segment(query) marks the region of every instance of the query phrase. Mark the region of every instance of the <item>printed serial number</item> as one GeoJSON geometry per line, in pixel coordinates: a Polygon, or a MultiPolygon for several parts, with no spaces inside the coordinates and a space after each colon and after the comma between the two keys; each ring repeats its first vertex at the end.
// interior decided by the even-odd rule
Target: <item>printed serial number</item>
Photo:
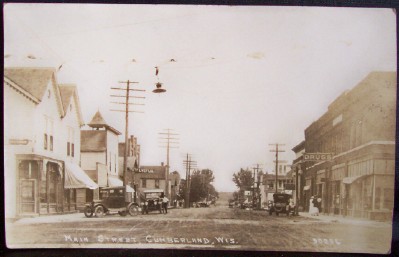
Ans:
{"type": "Polygon", "coordinates": [[[340,245],[343,243],[338,239],[333,239],[313,238],[313,244],[318,245],[340,245]]]}

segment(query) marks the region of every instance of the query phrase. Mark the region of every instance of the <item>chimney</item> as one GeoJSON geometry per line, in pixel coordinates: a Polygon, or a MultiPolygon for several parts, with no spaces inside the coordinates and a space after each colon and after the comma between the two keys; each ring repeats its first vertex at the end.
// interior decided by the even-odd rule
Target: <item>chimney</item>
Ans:
{"type": "Polygon", "coordinates": [[[161,162],[161,166],[164,166],[164,162],[161,162]]]}

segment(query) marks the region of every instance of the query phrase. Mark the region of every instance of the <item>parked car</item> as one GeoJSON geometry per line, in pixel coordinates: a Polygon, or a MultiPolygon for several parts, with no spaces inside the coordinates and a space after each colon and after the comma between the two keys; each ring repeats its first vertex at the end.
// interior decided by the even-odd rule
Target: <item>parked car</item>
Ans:
{"type": "Polygon", "coordinates": [[[162,199],[161,199],[164,195],[164,190],[160,189],[151,189],[149,190],[145,190],[141,198],[141,203],[140,203],[142,210],[142,214],[147,214],[151,211],[159,211],[159,213],[162,213],[162,199]]]}
{"type": "Polygon", "coordinates": [[[235,201],[231,199],[230,201],[229,199],[229,208],[234,208],[235,206],[235,201]]]}
{"type": "Polygon", "coordinates": [[[292,198],[290,194],[282,193],[276,193],[274,194],[273,195],[273,201],[269,207],[269,214],[272,215],[274,211],[275,212],[277,216],[282,213],[286,214],[288,216],[294,213],[295,205],[294,207],[291,203],[290,205],[290,199],[292,198]]]}
{"type": "Polygon", "coordinates": [[[101,217],[107,214],[116,213],[122,216],[126,216],[128,213],[133,216],[137,215],[139,212],[139,207],[137,203],[132,202],[132,195],[135,191],[129,186],[120,186],[116,187],[106,187],[99,190],[100,199],[94,200],[90,203],[85,204],[84,213],[86,217],[92,217],[94,213],[95,217],[101,217]]]}
{"type": "Polygon", "coordinates": [[[201,202],[197,202],[193,205],[198,208],[201,207],[209,207],[211,205],[211,201],[199,201],[201,202]]]}

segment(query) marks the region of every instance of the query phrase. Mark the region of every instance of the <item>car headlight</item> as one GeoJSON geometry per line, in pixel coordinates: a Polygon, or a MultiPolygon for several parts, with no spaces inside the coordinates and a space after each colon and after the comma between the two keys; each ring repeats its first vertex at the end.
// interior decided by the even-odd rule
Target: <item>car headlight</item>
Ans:
{"type": "Polygon", "coordinates": [[[142,206],[145,204],[142,202],[139,204],[142,206]]]}

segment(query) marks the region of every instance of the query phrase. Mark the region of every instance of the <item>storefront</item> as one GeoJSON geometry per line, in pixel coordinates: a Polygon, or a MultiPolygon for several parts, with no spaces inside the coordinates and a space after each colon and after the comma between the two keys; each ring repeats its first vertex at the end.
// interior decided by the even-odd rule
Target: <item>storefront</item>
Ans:
{"type": "Polygon", "coordinates": [[[343,183],[345,187],[347,199],[347,215],[357,217],[375,219],[391,219],[394,200],[394,160],[390,159],[386,160],[382,159],[370,159],[366,160],[361,160],[353,161],[348,164],[348,177],[343,178],[343,183]]]}
{"type": "Polygon", "coordinates": [[[50,214],[63,213],[72,211],[76,211],[76,189],[81,188],[93,188],[98,187],[76,164],[66,164],[62,161],[46,158],[36,155],[17,155],[17,188],[16,192],[17,196],[17,212],[19,216],[26,216],[50,214]]]}
{"type": "Polygon", "coordinates": [[[64,196],[64,177],[63,162],[35,155],[18,155],[17,160],[17,211],[19,215],[31,215],[55,213],[63,212],[64,196]]]}

